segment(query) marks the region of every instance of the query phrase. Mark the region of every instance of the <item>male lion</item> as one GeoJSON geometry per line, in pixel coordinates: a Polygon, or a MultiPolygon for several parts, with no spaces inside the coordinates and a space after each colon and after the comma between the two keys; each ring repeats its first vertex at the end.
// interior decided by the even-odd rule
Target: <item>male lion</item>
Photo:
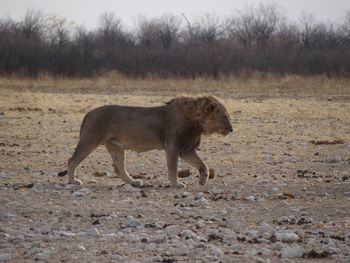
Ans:
{"type": "MultiPolygon", "coordinates": [[[[216,132],[225,135],[233,131],[230,121],[229,115],[223,104],[217,97],[211,96],[203,97],[181,97],[173,99],[163,106],[153,107],[138,107],[111,105],[103,106],[92,110],[86,114],[81,125],[79,142],[73,155],[68,161],[68,180],[70,184],[81,184],[81,181],[75,178],[75,171],[77,166],[95,149],[103,143],[111,155],[113,160],[116,174],[127,183],[138,187],[142,185],[141,180],[133,180],[128,174],[125,168],[125,150],[132,150],[142,152],[157,149],[165,149],[168,171],[168,177],[171,187],[184,188],[183,184],[177,182],[177,169],[179,157],[200,171],[199,184],[204,185],[208,178],[208,168],[195,151],[199,145],[202,134],[211,134],[216,132]]],[[[59,177],[67,174],[67,170],[59,173],[59,177]]]]}

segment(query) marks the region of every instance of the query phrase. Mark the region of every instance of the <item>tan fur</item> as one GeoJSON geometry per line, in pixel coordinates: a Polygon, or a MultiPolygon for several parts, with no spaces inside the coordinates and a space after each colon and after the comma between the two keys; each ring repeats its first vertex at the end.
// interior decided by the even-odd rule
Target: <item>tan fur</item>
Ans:
{"type": "MultiPolygon", "coordinates": [[[[103,143],[112,157],[116,172],[120,178],[134,186],[141,186],[142,182],[138,180],[133,180],[128,174],[125,168],[125,150],[129,149],[140,152],[156,149],[163,149],[166,153],[169,180],[172,187],[184,188],[184,185],[177,182],[177,166],[179,157],[199,170],[200,175],[199,184],[204,185],[208,178],[208,168],[195,151],[199,145],[202,134],[210,134],[217,132],[226,135],[232,131],[229,116],[223,104],[217,97],[211,96],[202,97],[181,97],[173,99],[163,106],[155,107],[134,107],[113,105],[103,106],[90,111],[85,117],[81,125],[79,142],[73,155],[68,162],[68,177],[69,183],[82,184],[75,177],[76,167],[95,149],[103,143]]],[[[64,176],[64,171],[59,174],[64,176]]]]}

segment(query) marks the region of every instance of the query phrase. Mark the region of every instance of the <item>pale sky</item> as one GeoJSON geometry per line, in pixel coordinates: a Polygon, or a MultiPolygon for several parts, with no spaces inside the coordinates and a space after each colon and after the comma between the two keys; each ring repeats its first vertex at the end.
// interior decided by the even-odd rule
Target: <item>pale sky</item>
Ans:
{"type": "Polygon", "coordinates": [[[122,21],[124,25],[131,26],[136,22],[138,15],[144,15],[150,18],[154,18],[169,13],[180,16],[183,12],[190,19],[209,13],[226,16],[234,13],[237,9],[241,10],[247,5],[257,5],[260,3],[275,3],[282,7],[285,15],[296,22],[304,10],[304,12],[315,15],[317,20],[325,21],[340,22],[347,12],[350,12],[350,0],[277,0],[273,1],[265,0],[254,1],[250,0],[122,0],[124,1],[116,0],[0,0],[0,18],[10,17],[16,20],[22,19],[28,9],[40,10],[46,15],[55,14],[73,21],[78,25],[82,25],[89,29],[96,27],[98,23],[98,19],[101,14],[105,12],[114,12],[122,21]]]}

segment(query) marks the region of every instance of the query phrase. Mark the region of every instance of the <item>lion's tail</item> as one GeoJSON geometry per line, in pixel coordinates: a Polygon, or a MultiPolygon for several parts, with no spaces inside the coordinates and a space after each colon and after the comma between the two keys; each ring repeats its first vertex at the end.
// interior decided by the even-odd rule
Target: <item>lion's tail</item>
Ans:
{"type": "Polygon", "coordinates": [[[60,177],[62,177],[66,175],[67,174],[67,170],[65,170],[58,173],[59,178],[60,177]]]}

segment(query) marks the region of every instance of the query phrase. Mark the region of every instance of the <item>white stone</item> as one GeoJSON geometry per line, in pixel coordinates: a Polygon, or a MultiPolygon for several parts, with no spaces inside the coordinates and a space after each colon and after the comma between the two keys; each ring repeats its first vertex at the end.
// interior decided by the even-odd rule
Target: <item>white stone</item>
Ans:
{"type": "Polygon", "coordinates": [[[254,196],[248,196],[250,197],[246,197],[245,200],[250,202],[254,202],[255,198],[254,196]]]}
{"type": "Polygon", "coordinates": [[[65,231],[63,231],[59,232],[60,235],[66,237],[73,237],[76,235],[74,233],[65,231]]]}
{"type": "Polygon", "coordinates": [[[186,229],[188,230],[185,230],[181,233],[183,238],[186,239],[194,238],[196,235],[192,230],[186,229]]]}
{"type": "Polygon", "coordinates": [[[275,233],[276,238],[278,241],[285,242],[297,242],[299,240],[299,236],[294,233],[275,233]]]}
{"type": "Polygon", "coordinates": [[[205,225],[203,221],[199,221],[196,223],[196,227],[199,228],[203,228],[205,225]]]}
{"type": "Polygon", "coordinates": [[[73,193],[73,197],[82,197],[88,194],[89,190],[90,189],[84,188],[81,189],[73,193]]]}
{"type": "Polygon", "coordinates": [[[5,254],[0,254],[0,262],[3,262],[8,261],[12,259],[12,255],[9,253],[3,253],[5,254]]]}
{"type": "Polygon", "coordinates": [[[166,240],[166,235],[164,234],[159,234],[161,235],[154,236],[150,238],[149,242],[152,243],[164,243],[166,240]]]}
{"type": "Polygon", "coordinates": [[[84,252],[82,251],[86,251],[86,248],[85,247],[81,245],[77,245],[77,248],[78,250],[84,252]]]}
{"type": "Polygon", "coordinates": [[[166,227],[165,230],[167,233],[170,232],[178,231],[179,227],[180,226],[174,225],[170,225],[166,227]]]}
{"type": "Polygon", "coordinates": [[[220,189],[213,188],[210,190],[212,194],[216,195],[221,194],[224,192],[222,191],[224,190],[220,189]]]}
{"type": "Polygon", "coordinates": [[[6,212],[0,212],[0,218],[7,218],[14,217],[14,215],[10,213],[6,212]]]}
{"type": "Polygon", "coordinates": [[[269,225],[265,223],[262,223],[261,228],[259,230],[259,234],[267,233],[272,234],[275,232],[274,228],[269,225]]]}
{"type": "Polygon", "coordinates": [[[336,254],[340,253],[340,249],[333,246],[329,246],[328,245],[327,250],[330,254],[336,254]]]}
{"type": "Polygon", "coordinates": [[[36,193],[42,193],[43,191],[43,186],[38,184],[33,184],[35,185],[31,188],[31,192],[32,191],[36,193]]]}
{"type": "Polygon", "coordinates": [[[45,250],[41,252],[40,252],[36,254],[35,253],[34,259],[36,260],[40,260],[45,261],[49,260],[54,252],[50,250],[45,250]]]}
{"type": "Polygon", "coordinates": [[[132,216],[128,216],[127,219],[128,220],[124,223],[129,227],[136,227],[142,224],[141,223],[141,222],[137,219],[132,216]]]}
{"type": "Polygon", "coordinates": [[[284,259],[289,259],[301,257],[303,254],[303,248],[298,245],[293,245],[295,246],[282,248],[281,254],[281,258],[284,259]]]}
{"type": "Polygon", "coordinates": [[[90,229],[90,230],[86,232],[86,234],[93,237],[97,237],[101,235],[100,234],[97,228],[92,228],[94,229],[90,229]]]}
{"type": "Polygon", "coordinates": [[[211,246],[209,249],[209,254],[212,255],[217,256],[221,256],[223,253],[221,249],[215,246],[211,246]]]}
{"type": "Polygon", "coordinates": [[[172,215],[173,214],[180,216],[182,215],[182,211],[178,209],[175,209],[172,211],[172,215]]]}
{"type": "Polygon", "coordinates": [[[199,204],[203,204],[204,205],[209,203],[207,199],[204,197],[199,198],[197,201],[199,204]]]}
{"type": "Polygon", "coordinates": [[[119,262],[123,260],[123,258],[121,255],[117,254],[111,254],[110,258],[113,260],[117,260],[115,261],[119,262]]]}
{"type": "Polygon", "coordinates": [[[125,184],[121,187],[121,191],[124,192],[132,192],[130,193],[134,192],[138,192],[141,190],[138,188],[134,187],[129,184],[125,184]]]}
{"type": "Polygon", "coordinates": [[[345,243],[349,245],[350,245],[350,232],[346,232],[348,233],[345,233],[344,238],[345,236],[345,243]]]}

